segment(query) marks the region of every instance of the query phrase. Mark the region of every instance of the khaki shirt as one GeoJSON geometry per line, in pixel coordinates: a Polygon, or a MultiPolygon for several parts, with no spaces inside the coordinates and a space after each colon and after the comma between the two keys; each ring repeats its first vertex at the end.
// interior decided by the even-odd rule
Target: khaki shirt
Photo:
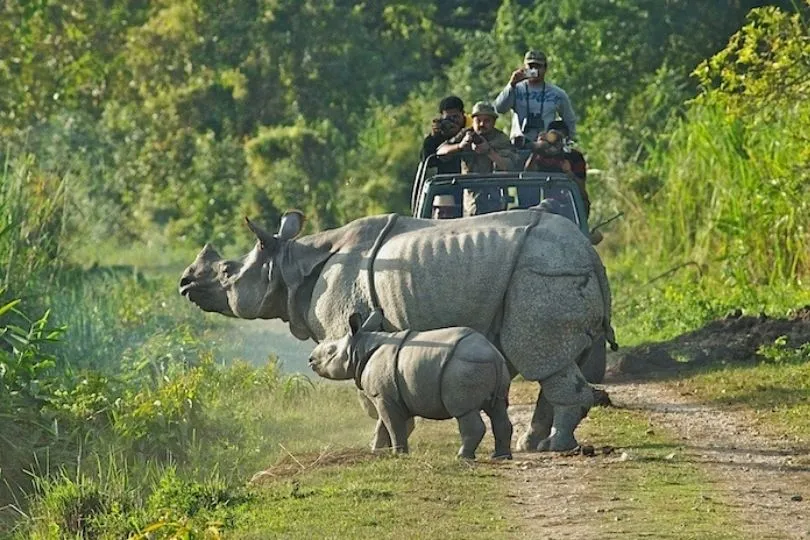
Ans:
{"type": "MultiPolygon", "coordinates": [[[[517,158],[517,154],[509,138],[501,131],[497,129],[492,130],[482,137],[489,142],[495,152],[509,161],[509,166],[507,170],[514,169],[517,158]]],[[[461,155],[463,174],[472,173],[487,173],[493,171],[494,165],[491,159],[486,155],[475,154],[471,152],[461,155]]],[[[462,130],[448,141],[444,144],[456,144],[460,142],[471,128],[467,128],[462,130]]]]}

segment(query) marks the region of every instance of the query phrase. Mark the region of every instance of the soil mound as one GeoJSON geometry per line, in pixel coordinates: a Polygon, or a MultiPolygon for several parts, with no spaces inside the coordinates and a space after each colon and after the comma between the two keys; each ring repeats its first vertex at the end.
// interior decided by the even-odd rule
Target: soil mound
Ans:
{"type": "Polygon", "coordinates": [[[607,377],[622,378],[671,373],[712,363],[750,363],[758,360],[757,352],[762,345],[772,344],[777,338],[784,336],[789,347],[797,348],[810,341],[810,304],[792,311],[784,318],[769,317],[763,313],[756,316],[746,315],[739,309],[734,310],[722,318],[710,322],[701,328],[684,334],[665,342],[644,344],[611,354],[607,377]]]}

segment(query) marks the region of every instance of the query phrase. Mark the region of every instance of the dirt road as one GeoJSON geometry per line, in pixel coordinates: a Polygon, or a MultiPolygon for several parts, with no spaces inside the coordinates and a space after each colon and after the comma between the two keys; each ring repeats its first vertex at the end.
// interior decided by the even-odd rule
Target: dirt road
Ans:
{"type": "MultiPolygon", "coordinates": [[[[522,532],[541,538],[810,538],[810,449],[799,447],[784,439],[763,434],[754,427],[753,419],[740,412],[720,411],[681,395],[665,383],[646,381],[606,385],[616,408],[637,413],[648,420],[650,434],[658,430],[677,441],[678,449],[664,457],[669,467],[696,469],[705,480],[689,503],[693,507],[680,509],[674,514],[699,515],[702,505],[728,516],[721,535],[711,531],[711,525],[706,525],[704,537],[699,526],[689,528],[689,523],[680,523],[684,528],[660,529],[660,519],[653,523],[646,514],[651,504],[627,494],[630,490],[616,484],[616,477],[625,477],[630,481],[649,466],[649,460],[620,448],[606,456],[597,448],[595,457],[533,454],[515,454],[515,462],[506,470],[513,486],[512,499],[523,524],[522,532]]],[[[518,404],[510,412],[519,434],[530,419],[532,406],[518,404]]]]}

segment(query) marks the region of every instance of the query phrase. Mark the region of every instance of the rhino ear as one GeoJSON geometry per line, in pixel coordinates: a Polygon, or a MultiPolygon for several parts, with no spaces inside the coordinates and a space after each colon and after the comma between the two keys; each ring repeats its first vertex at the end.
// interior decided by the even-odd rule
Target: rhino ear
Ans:
{"type": "Polygon", "coordinates": [[[244,217],[248,227],[256,236],[260,243],[263,249],[274,250],[279,240],[273,235],[264,230],[260,227],[252,222],[248,217],[244,217]]]}
{"type": "Polygon", "coordinates": [[[350,332],[352,336],[357,335],[362,329],[362,316],[358,313],[353,313],[349,318],[349,322],[350,332]]]}
{"type": "Polygon", "coordinates": [[[362,330],[374,332],[382,330],[383,315],[381,310],[377,309],[371,312],[371,313],[362,325],[362,330]]]}
{"type": "Polygon", "coordinates": [[[282,215],[278,236],[283,240],[289,240],[294,238],[300,234],[305,218],[303,212],[296,210],[289,210],[282,215]]]}

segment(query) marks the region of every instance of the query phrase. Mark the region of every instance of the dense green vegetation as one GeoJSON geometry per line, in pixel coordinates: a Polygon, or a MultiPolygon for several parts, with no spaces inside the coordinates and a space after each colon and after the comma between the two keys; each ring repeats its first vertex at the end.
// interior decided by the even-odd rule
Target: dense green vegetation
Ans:
{"type": "MultiPolygon", "coordinates": [[[[549,78],[568,90],[580,118],[580,143],[588,156],[595,221],[623,212],[624,218],[608,226],[601,250],[613,281],[618,338],[624,344],[671,337],[735,308],[776,313],[810,301],[810,55],[809,2],[616,0],[502,1],[495,11],[491,2],[199,1],[90,0],[78,2],[12,0],[0,8],[0,262],[0,532],[16,523],[21,534],[122,536],[152,527],[160,534],[199,534],[235,528],[236,507],[258,495],[243,487],[247,477],[286,452],[365,440],[368,428],[349,391],[285,373],[273,359],[260,368],[236,361],[222,321],[203,316],[174,293],[177,274],[201,242],[212,241],[236,253],[250,241],[241,223],[245,214],[272,225],[288,206],[305,209],[310,229],[326,228],[367,213],[406,211],[419,145],[441,96],[456,92],[469,104],[494,97],[529,46],[544,49],[551,59],[549,78]],[[327,411],[345,411],[326,428],[327,411]]],[[[771,350],[760,368],[767,391],[757,398],[765,408],[780,398],[785,370],[806,389],[807,351],[771,350]]],[[[720,373],[693,380],[690,387],[714,400],[709,389],[735,375],[720,373]]],[[[763,389],[742,385],[722,398],[726,403],[763,389]]],[[[796,415],[792,406],[775,415],[796,415]]]]}

